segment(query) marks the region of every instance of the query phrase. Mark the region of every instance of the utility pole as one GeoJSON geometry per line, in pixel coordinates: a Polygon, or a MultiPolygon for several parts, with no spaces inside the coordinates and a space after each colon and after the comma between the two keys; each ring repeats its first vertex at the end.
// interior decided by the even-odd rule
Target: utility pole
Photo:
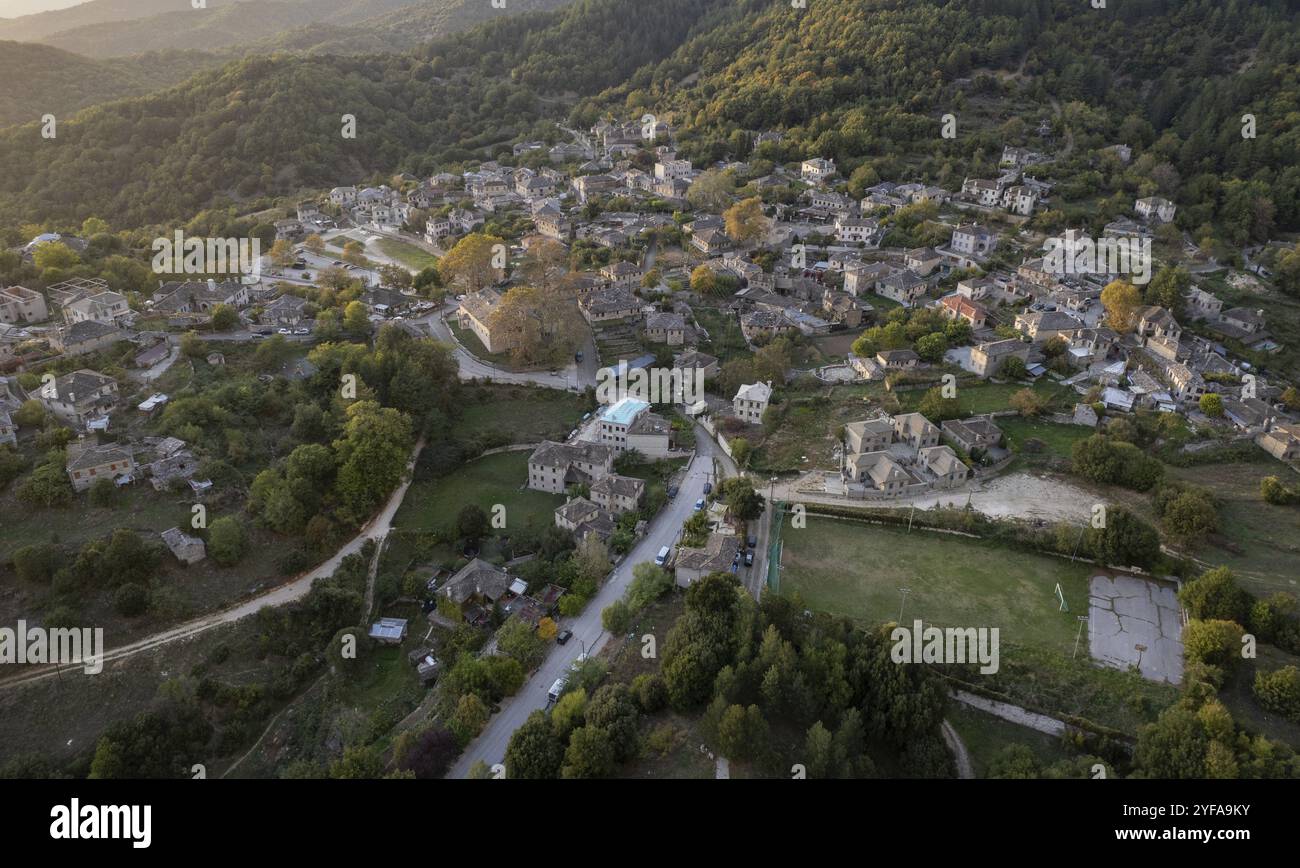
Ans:
{"type": "Polygon", "coordinates": [[[1072,655],[1072,660],[1077,656],[1077,652],[1081,636],[1082,628],[1084,623],[1090,619],[1085,615],[1077,616],[1078,622],[1078,629],[1076,635],[1076,641],[1074,647],[1074,651],[1072,655]]]}
{"type": "Polygon", "coordinates": [[[900,611],[898,621],[900,625],[902,624],[904,608],[907,594],[910,592],[910,588],[903,587],[898,589],[901,594],[900,611]]]}

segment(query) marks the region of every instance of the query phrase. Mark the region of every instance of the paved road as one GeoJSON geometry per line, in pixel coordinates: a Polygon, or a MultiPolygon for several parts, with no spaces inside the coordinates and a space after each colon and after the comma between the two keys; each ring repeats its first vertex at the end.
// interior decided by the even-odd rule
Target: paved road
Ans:
{"type": "MultiPolygon", "coordinates": [[[[143,651],[193,636],[219,626],[235,622],[264,608],[283,605],[305,597],[315,579],[331,576],[346,557],[360,550],[367,539],[382,540],[387,534],[408,488],[415,463],[425,444],[421,439],[415,446],[409,459],[407,479],[391,494],[383,509],[346,544],[328,560],[311,571],[289,582],[257,595],[231,607],[176,626],[128,644],[105,651],[103,663],[108,663],[138,654],[143,651]]],[[[16,676],[0,680],[0,689],[5,689],[55,676],[59,673],[53,665],[31,668],[16,676]]]]}
{"type": "Polygon", "coordinates": [[[475,356],[456,340],[444,318],[450,314],[450,308],[440,312],[416,319],[416,323],[424,324],[435,338],[453,346],[461,380],[484,379],[504,383],[535,384],[554,389],[579,390],[595,383],[594,346],[584,351],[584,361],[581,366],[572,362],[555,375],[545,372],[521,372],[509,371],[475,356]]]}
{"type": "MultiPolygon", "coordinates": [[[[454,778],[464,778],[479,759],[491,766],[503,762],[510,737],[532,712],[548,707],[548,689],[560,675],[566,672],[585,648],[589,656],[598,653],[610,638],[601,623],[601,611],[622,597],[631,579],[634,565],[653,560],[661,547],[676,543],[683,523],[693,512],[695,500],[703,496],[704,483],[713,475],[713,457],[723,454],[708,436],[697,436],[695,455],[688,467],[677,496],[651,523],[648,532],[611,574],[603,586],[581,615],[564,621],[561,627],[573,631],[573,636],[564,646],[554,645],[548,657],[515,696],[504,702],[499,713],[493,716],[482,734],[470,744],[447,776],[454,778]]],[[[657,639],[661,648],[665,637],[659,635],[657,639]]]]}

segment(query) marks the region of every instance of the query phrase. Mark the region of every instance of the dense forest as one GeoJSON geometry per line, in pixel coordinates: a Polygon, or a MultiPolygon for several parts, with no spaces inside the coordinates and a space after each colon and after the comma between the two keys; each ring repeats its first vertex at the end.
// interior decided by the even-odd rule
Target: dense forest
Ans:
{"type": "Polygon", "coordinates": [[[551,115],[584,125],[605,114],[631,117],[650,110],[678,126],[683,153],[699,162],[749,156],[752,132],[779,128],[786,136],[757,153],[773,163],[820,155],[836,158],[844,177],[929,180],[955,187],[966,174],[993,173],[1003,144],[1028,144],[1057,154],[1050,174],[1069,204],[1035,218],[1042,223],[1078,218],[1101,220],[1130,207],[1134,196],[1164,194],[1179,204],[1178,226],[1200,239],[1215,234],[1239,244],[1300,226],[1300,24],[1283,0],[1132,0],[1104,10],[1065,0],[821,0],[803,11],[761,0],[581,0],[556,11],[508,16],[405,54],[365,57],[279,55],[244,59],[163,93],[92,109],[61,125],[58,141],[42,141],[35,125],[0,132],[0,221],[74,223],[97,214],[125,227],[187,217],[204,208],[356,181],[394,169],[426,174],[445,164],[494,155],[551,115]],[[1136,150],[1131,166],[1097,164],[1095,149],[1123,141],[1136,150]],[[939,118],[949,111],[959,118],[960,135],[949,141],[938,136],[939,118]],[[357,117],[357,139],[339,135],[343,114],[357,117]],[[1255,116],[1256,138],[1241,135],[1246,113],[1255,116]],[[1051,123],[1049,141],[1033,134],[1041,120],[1051,123]]]}

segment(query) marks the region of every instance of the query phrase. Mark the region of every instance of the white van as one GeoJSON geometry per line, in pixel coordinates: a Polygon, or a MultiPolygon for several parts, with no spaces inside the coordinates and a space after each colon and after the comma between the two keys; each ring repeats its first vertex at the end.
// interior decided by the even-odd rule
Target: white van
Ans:
{"type": "Polygon", "coordinates": [[[663,546],[660,550],[655,559],[655,565],[664,566],[670,554],[670,546],[663,546]]]}
{"type": "Polygon", "coordinates": [[[556,702],[562,694],[567,684],[567,678],[562,676],[554,682],[548,693],[548,697],[551,702],[556,702]]]}

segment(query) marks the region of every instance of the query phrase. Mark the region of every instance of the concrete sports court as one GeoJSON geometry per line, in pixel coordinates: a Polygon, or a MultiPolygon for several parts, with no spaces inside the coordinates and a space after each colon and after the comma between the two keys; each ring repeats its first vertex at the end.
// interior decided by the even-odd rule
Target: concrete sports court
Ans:
{"type": "Polygon", "coordinates": [[[1136,666],[1145,678],[1177,684],[1181,681],[1182,667],[1181,617],[1174,587],[1170,584],[1126,575],[1094,575],[1090,581],[1089,614],[1088,628],[1091,656],[1102,664],[1121,669],[1136,666]]]}

